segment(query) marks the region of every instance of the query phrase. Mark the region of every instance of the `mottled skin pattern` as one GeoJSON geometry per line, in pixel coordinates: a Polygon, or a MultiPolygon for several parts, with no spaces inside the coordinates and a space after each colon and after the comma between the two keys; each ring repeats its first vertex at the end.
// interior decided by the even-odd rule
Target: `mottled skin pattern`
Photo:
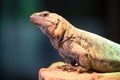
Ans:
{"type": "Polygon", "coordinates": [[[51,13],[47,11],[45,11],[38,13],[34,13],[34,14],[30,16],[30,20],[41,29],[43,33],[47,35],[49,37],[50,41],[55,49],[57,49],[60,54],[65,60],[65,61],[73,66],[77,65],[75,64],[77,63],[81,72],[92,70],[98,71],[101,72],[111,72],[120,71],[120,45],[107,39],[93,33],[82,30],[77,28],[72,25],[65,19],[59,15],[55,13],[51,13]]]}

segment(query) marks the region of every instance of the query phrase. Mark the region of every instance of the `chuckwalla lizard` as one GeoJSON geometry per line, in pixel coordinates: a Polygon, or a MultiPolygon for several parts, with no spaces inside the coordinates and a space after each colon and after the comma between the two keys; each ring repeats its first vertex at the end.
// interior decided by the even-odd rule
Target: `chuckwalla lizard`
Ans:
{"type": "Polygon", "coordinates": [[[111,72],[120,71],[120,45],[112,41],[102,37],[96,34],[80,29],[79,29],[75,27],[71,24],[65,19],[61,16],[55,13],[53,13],[46,11],[41,12],[35,13],[30,16],[30,20],[41,29],[43,33],[47,35],[49,38],[51,43],[55,49],[57,49],[61,56],[65,61],[73,66],[75,66],[77,62],[78,66],[79,65],[81,73],[82,72],[92,70],[98,71],[101,72],[111,72]]]}

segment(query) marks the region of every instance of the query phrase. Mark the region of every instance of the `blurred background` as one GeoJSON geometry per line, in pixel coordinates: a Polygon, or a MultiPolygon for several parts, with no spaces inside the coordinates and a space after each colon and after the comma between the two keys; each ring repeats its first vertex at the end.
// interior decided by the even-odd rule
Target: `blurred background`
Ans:
{"type": "Polygon", "coordinates": [[[0,41],[1,41],[0,46],[0,75],[1,80],[37,80],[38,78],[38,73],[39,69],[43,67],[47,67],[54,62],[60,61],[64,61],[63,60],[59,55],[55,49],[54,50],[48,39],[37,27],[30,22],[29,17],[32,14],[36,12],[40,12],[46,10],[57,13],[63,16],[64,17],[74,25],[79,28],[98,34],[109,39],[118,43],[120,43],[120,36],[119,38],[120,33],[119,29],[120,25],[120,10],[119,6],[120,0],[1,0],[0,3],[1,7],[0,8],[1,13],[0,14],[0,30],[1,34],[0,41]]]}

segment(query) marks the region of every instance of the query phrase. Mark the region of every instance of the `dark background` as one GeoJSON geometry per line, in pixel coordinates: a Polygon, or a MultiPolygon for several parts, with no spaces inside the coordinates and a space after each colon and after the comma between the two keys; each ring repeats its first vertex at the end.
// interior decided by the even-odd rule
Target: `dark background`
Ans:
{"type": "Polygon", "coordinates": [[[1,13],[0,14],[0,27],[1,37],[0,42],[1,40],[0,47],[0,70],[1,74],[0,75],[1,80],[37,80],[38,76],[38,72],[40,68],[44,67],[48,67],[51,63],[58,61],[62,61],[63,60],[59,55],[56,50],[52,47],[47,37],[36,27],[30,22],[29,17],[32,14],[36,12],[40,12],[46,10],[50,11],[55,12],[61,15],[71,22],[71,23],[77,27],[88,31],[93,32],[109,39],[118,43],[120,43],[120,28],[119,30],[120,24],[120,14],[119,10],[120,10],[119,6],[120,0],[1,0],[0,3],[1,7],[0,8],[1,13]]]}

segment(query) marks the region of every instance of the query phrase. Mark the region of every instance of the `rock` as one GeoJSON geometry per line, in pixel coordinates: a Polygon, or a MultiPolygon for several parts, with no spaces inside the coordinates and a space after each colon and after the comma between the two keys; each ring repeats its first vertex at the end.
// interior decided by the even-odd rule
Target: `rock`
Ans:
{"type": "Polygon", "coordinates": [[[61,63],[57,62],[59,63],[53,63],[52,66],[55,66],[51,68],[51,66],[48,68],[41,68],[39,71],[39,80],[120,80],[120,72],[105,73],[90,72],[79,73],[76,71],[65,71],[59,68],[56,67],[58,67],[57,64],[59,64],[64,65],[64,64],[60,62],[61,63]]]}

